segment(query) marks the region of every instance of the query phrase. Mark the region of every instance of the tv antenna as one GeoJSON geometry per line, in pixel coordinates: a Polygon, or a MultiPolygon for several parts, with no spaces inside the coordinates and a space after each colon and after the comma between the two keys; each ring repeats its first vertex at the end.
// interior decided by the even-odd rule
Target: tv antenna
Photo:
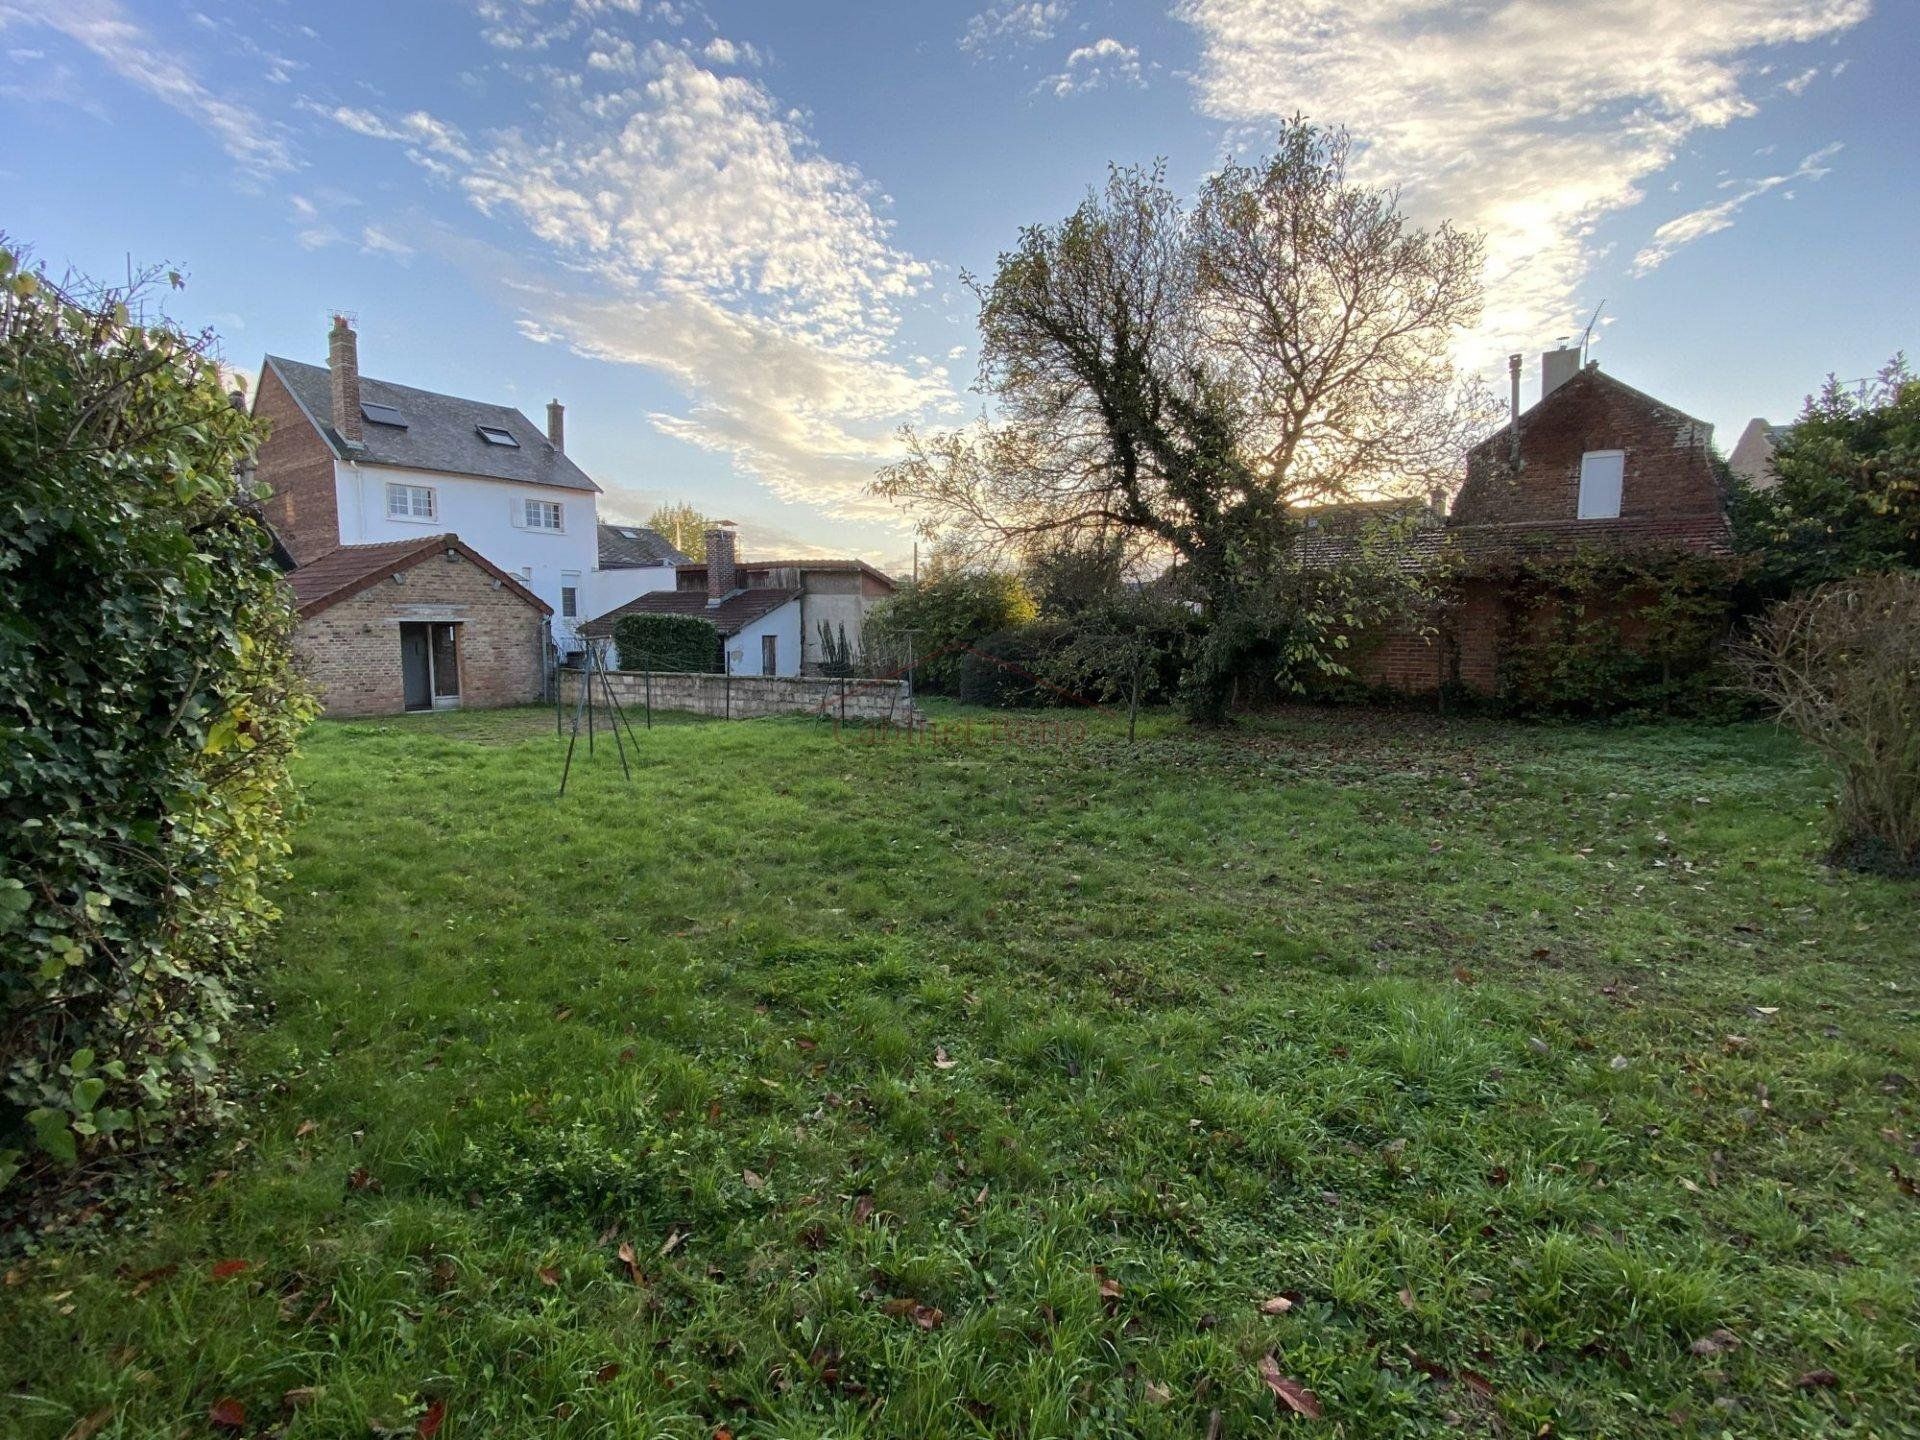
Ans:
{"type": "Polygon", "coordinates": [[[1596,307],[1583,332],[1581,351],[1582,364],[1585,363],[1590,346],[1593,332],[1606,302],[1604,297],[1596,307]]]}

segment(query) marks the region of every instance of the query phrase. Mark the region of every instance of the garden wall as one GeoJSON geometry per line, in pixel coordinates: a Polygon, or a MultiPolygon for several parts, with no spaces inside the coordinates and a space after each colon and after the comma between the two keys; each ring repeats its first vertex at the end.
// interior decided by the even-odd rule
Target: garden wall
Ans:
{"type": "MultiPolygon", "coordinates": [[[[737,719],[784,714],[817,714],[824,718],[916,728],[925,723],[924,716],[911,704],[905,680],[841,679],[800,676],[776,677],[656,672],[649,677],[653,708],[737,719]]],[[[606,678],[618,703],[636,712],[644,707],[649,691],[649,678],[644,672],[609,671],[606,678]]],[[[576,704],[584,671],[562,670],[562,703],[576,704]]]]}

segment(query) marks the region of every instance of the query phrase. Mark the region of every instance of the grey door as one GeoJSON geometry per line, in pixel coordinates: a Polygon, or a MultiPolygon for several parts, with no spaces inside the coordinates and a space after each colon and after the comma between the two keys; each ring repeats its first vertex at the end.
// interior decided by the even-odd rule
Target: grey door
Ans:
{"type": "Polygon", "coordinates": [[[433,705],[428,625],[416,623],[402,623],[400,627],[402,655],[404,705],[407,710],[431,709],[433,705]]]}

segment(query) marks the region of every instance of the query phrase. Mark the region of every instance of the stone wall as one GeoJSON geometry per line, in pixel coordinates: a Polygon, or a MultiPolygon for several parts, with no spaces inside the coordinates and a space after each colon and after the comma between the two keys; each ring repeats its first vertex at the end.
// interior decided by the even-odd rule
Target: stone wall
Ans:
{"type": "MultiPolygon", "coordinates": [[[[653,708],[735,719],[787,714],[815,714],[824,718],[916,728],[926,722],[909,701],[905,681],[792,676],[784,677],[670,673],[654,673],[650,680],[653,708]]],[[[615,698],[637,718],[649,694],[649,677],[643,672],[611,671],[606,675],[615,698]]],[[[563,704],[576,704],[583,671],[561,671],[563,704]]]]}
{"type": "Polygon", "coordinates": [[[475,708],[534,703],[543,696],[542,616],[539,611],[463,557],[436,552],[400,574],[398,584],[390,577],[300,622],[294,645],[303,670],[318,687],[326,715],[354,716],[398,713],[405,709],[400,625],[403,621],[456,622],[462,708],[475,708]]]}

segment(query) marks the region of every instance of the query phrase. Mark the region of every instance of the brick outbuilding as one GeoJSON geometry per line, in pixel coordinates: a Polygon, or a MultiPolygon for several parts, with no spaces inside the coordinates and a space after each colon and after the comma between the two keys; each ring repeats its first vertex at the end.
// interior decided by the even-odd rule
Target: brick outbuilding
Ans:
{"type": "Polygon", "coordinates": [[[449,533],[416,540],[335,548],[310,560],[288,575],[300,616],[294,647],[329,716],[359,716],[444,708],[501,706],[539,701],[544,692],[544,623],[552,610],[521,583],[449,533]]]}
{"type": "MultiPolygon", "coordinates": [[[[1543,398],[1469,453],[1464,482],[1444,520],[1436,513],[1399,544],[1402,566],[1445,576],[1443,612],[1422,633],[1394,632],[1362,638],[1355,672],[1364,683],[1414,693],[1428,693],[1452,686],[1487,694],[1499,689],[1503,640],[1517,620],[1511,577],[1526,564],[1585,552],[1726,555],[1732,550],[1727,498],[1713,451],[1712,426],[1626,384],[1590,364],[1580,365],[1577,349],[1543,356],[1543,398]]],[[[1641,595],[1611,596],[1622,644],[1634,644],[1641,595]]]]}

